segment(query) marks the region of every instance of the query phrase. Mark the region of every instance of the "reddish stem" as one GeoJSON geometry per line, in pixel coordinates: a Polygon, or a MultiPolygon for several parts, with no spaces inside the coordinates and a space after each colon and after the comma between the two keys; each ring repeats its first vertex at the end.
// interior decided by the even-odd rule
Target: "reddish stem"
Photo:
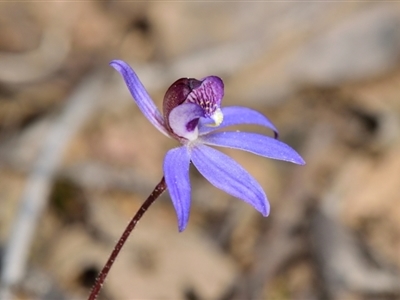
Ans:
{"type": "Polygon", "coordinates": [[[98,276],[90,294],[88,300],[96,300],[107,276],[110,270],[120,251],[124,245],[132,231],[136,225],[143,215],[155,200],[166,190],[167,187],[164,176],[150,195],[142,205],[130,222],[123,233],[105,265],[101,271],[98,276]]]}

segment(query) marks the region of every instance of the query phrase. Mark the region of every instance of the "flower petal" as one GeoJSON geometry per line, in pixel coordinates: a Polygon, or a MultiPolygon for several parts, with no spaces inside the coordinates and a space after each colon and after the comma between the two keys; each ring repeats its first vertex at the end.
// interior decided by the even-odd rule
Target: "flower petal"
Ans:
{"type": "Polygon", "coordinates": [[[131,94],[139,108],[148,120],[160,131],[167,136],[169,135],[165,127],[163,118],[158,109],[144,87],[140,81],[138,77],[131,67],[126,63],[120,60],[114,60],[109,63],[113,67],[121,74],[131,94]]]}
{"type": "Polygon", "coordinates": [[[192,103],[186,103],[179,105],[172,110],[169,115],[169,124],[174,134],[180,137],[184,138],[188,140],[195,140],[198,136],[198,126],[197,128],[199,118],[204,115],[203,109],[199,105],[192,103]]]}
{"type": "Polygon", "coordinates": [[[206,144],[216,146],[238,149],[250,152],[262,156],[274,159],[286,161],[301,165],[306,164],[298,153],[286,144],[276,139],[259,134],[243,132],[217,132],[201,136],[201,141],[206,144]]]}
{"type": "Polygon", "coordinates": [[[271,121],[261,113],[252,109],[245,107],[235,106],[231,106],[222,108],[223,120],[220,126],[216,127],[211,127],[210,124],[213,125],[212,120],[206,119],[201,119],[199,126],[199,132],[201,136],[208,133],[225,127],[244,124],[257,125],[263,126],[272,129],[276,139],[278,136],[278,131],[271,121]]]}
{"type": "Polygon", "coordinates": [[[203,108],[205,113],[208,117],[212,115],[220,106],[222,99],[224,95],[224,85],[222,79],[216,76],[209,76],[202,79],[200,86],[194,88],[191,92],[187,97],[187,102],[197,104],[203,108]]]}
{"type": "Polygon", "coordinates": [[[163,168],[166,182],[172,202],[176,211],[178,222],[178,227],[180,232],[186,228],[188,222],[190,210],[191,190],[189,176],[190,157],[186,147],[180,147],[169,150],[165,156],[163,168]]]}
{"type": "Polygon", "coordinates": [[[257,181],[233,159],[217,150],[204,145],[198,145],[194,147],[193,146],[191,158],[193,163],[200,173],[212,184],[216,187],[235,197],[239,198],[250,204],[265,216],[269,215],[269,204],[266,196],[263,190],[257,181]]]}

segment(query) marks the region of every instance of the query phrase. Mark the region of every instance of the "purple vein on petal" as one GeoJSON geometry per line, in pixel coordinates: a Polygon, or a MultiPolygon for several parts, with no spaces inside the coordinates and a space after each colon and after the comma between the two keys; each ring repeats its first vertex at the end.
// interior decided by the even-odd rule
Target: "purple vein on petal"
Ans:
{"type": "Polygon", "coordinates": [[[238,149],[250,152],[255,154],[273,159],[281,160],[290,162],[301,165],[306,164],[299,154],[288,145],[276,139],[259,134],[243,132],[218,132],[202,136],[201,139],[204,144],[223,147],[238,149]]]}
{"type": "Polygon", "coordinates": [[[257,181],[242,167],[238,163],[228,156],[217,150],[204,145],[198,145],[194,147],[193,146],[191,158],[193,163],[200,173],[212,184],[216,187],[235,197],[236,197],[250,204],[265,216],[269,215],[269,204],[266,196],[263,190],[257,181]]]}
{"type": "Polygon", "coordinates": [[[186,147],[178,147],[180,148],[175,148],[168,151],[165,157],[163,166],[164,174],[168,190],[177,215],[179,231],[183,231],[186,227],[188,222],[190,210],[191,191],[189,175],[190,157],[186,147]]]}
{"type": "Polygon", "coordinates": [[[259,112],[255,110],[246,107],[234,106],[230,106],[226,107],[222,108],[223,117],[224,115],[223,121],[220,126],[214,127],[206,126],[213,123],[213,121],[208,119],[202,119],[199,125],[199,130],[200,136],[216,130],[230,126],[237,125],[245,124],[254,125],[258,125],[266,127],[274,131],[275,138],[279,137],[278,136],[278,131],[274,125],[269,119],[259,112]]]}
{"type": "Polygon", "coordinates": [[[131,67],[126,63],[120,60],[114,60],[109,63],[113,67],[120,73],[124,80],[131,94],[139,108],[148,120],[160,131],[167,136],[169,135],[165,127],[163,118],[158,109],[149,95],[143,85],[140,81],[138,77],[131,67]]]}

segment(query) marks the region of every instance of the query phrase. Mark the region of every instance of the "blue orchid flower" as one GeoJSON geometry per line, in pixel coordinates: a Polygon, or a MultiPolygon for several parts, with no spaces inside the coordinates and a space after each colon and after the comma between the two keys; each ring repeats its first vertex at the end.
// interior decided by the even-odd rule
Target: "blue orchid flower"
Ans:
{"type": "Polygon", "coordinates": [[[222,80],[215,76],[209,76],[199,80],[191,78],[183,78],[176,81],[166,92],[163,103],[163,116],[159,111],[135,73],[127,63],[119,60],[114,60],[109,64],[121,74],[130,92],[139,108],[148,120],[163,134],[176,140],[182,145],[168,151],[164,159],[163,168],[165,180],[177,215],[179,232],[186,228],[189,219],[191,200],[191,188],[189,176],[189,169],[191,162],[203,176],[213,185],[229,194],[250,204],[264,216],[268,216],[270,208],[266,195],[260,185],[246,170],[230,157],[219,151],[209,146],[232,148],[246,151],[269,158],[286,161],[301,165],[306,164],[299,154],[289,146],[277,139],[278,131],[269,119],[260,113],[249,108],[236,106],[221,108],[221,101],[224,95],[224,85],[222,80]],[[235,131],[220,131],[220,129],[239,124],[250,124],[263,126],[273,130],[275,138],[255,133],[235,131]]]}

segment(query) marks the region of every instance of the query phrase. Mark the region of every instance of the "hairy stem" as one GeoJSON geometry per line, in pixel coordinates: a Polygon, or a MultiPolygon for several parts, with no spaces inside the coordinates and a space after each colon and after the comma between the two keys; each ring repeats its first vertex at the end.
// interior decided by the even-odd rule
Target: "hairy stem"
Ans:
{"type": "Polygon", "coordinates": [[[88,300],[93,300],[97,299],[98,295],[110,270],[120,251],[124,245],[132,231],[136,225],[143,215],[155,200],[166,190],[167,187],[164,176],[150,195],[142,205],[130,222],[123,233],[105,265],[99,274],[94,285],[90,294],[88,300]]]}

